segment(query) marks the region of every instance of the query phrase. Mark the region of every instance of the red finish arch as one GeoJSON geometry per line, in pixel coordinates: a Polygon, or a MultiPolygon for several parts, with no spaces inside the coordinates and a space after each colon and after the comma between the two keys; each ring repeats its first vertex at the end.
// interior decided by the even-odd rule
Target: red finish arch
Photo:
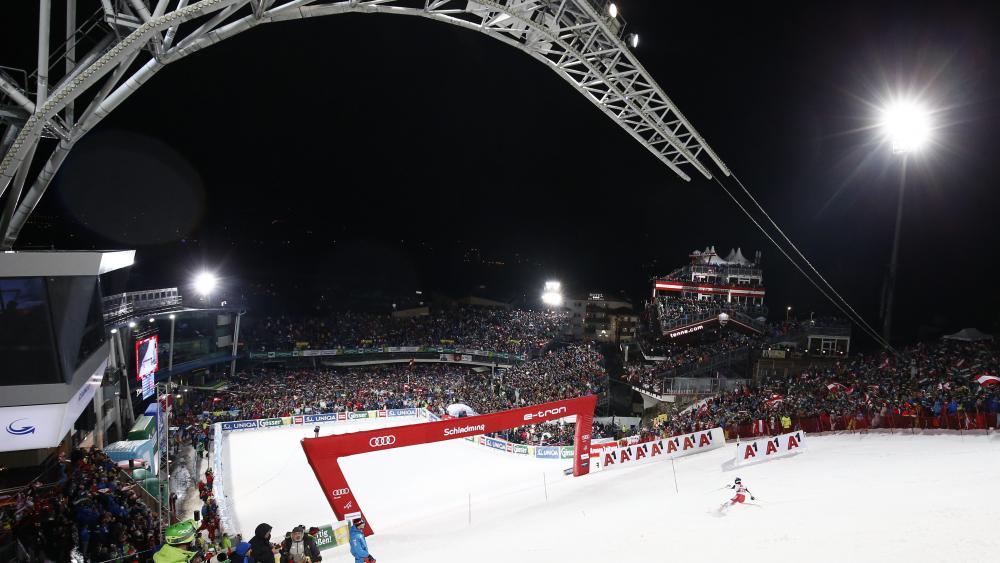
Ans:
{"type": "MultiPolygon", "coordinates": [[[[339,458],[347,456],[387,449],[437,442],[504,430],[535,423],[576,415],[573,467],[574,477],[589,473],[591,430],[597,396],[590,395],[488,414],[387,428],[369,430],[302,440],[302,447],[331,507],[339,520],[364,514],[339,465],[339,458]]],[[[365,531],[366,535],[374,534],[370,522],[365,531]]]]}

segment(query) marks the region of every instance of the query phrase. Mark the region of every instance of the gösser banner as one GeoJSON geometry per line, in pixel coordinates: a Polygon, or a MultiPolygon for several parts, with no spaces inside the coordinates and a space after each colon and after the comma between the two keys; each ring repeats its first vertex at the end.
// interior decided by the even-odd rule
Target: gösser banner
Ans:
{"type": "Polygon", "coordinates": [[[633,465],[653,460],[674,458],[707,451],[725,446],[725,436],[722,428],[714,428],[710,430],[703,431],[622,447],[616,442],[610,442],[606,444],[595,445],[591,446],[591,456],[593,460],[593,468],[602,470],[620,465],[633,465]]]}
{"type": "MultiPolygon", "coordinates": [[[[338,520],[353,518],[363,513],[339,465],[340,457],[394,448],[441,441],[500,431],[532,423],[548,421],[576,415],[576,421],[573,460],[573,476],[580,476],[589,473],[591,430],[596,397],[592,395],[487,414],[402,426],[369,430],[315,438],[305,438],[301,442],[305,454],[338,520]]],[[[366,536],[374,533],[371,523],[366,517],[366,536]]]]}
{"type": "Polygon", "coordinates": [[[754,441],[738,443],[735,459],[735,465],[742,465],[785,456],[802,451],[804,447],[804,432],[800,431],[781,435],[771,438],[762,438],[754,441]]]}

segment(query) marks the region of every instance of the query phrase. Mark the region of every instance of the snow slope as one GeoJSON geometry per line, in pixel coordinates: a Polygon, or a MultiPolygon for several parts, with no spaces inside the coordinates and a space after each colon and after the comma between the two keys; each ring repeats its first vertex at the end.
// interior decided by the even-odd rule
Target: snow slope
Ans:
{"type": "MultiPolygon", "coordinates": [[[[806,453],[727,472],[735,448],[731,447],[675,460],[680,493],[675,492],[670,461],[618,468],[576,479],[561,475],[567,460],[537,460],[496,452],[459,440],[344,458],[342,467],[377,533],[368,539],[371,552],[382,562],[466,561],[489,562],[524,561],[673,561],[738,559],[742,561],[862,561],[987,560],[1000,549],[1000,498],[994,482],[1000,474],[1000,439],[983,436],[866,435],[810,436],[806,453]],[[719,488],[739,475],[760,501],[720,513],[717,509],[731,494],[719,488]]],[[[230,435],[226,439],[234,464],[227,464],[237,517],[246,533],[263,520],[275,526],[276,537],[295,524],[324,524],[334,519],[297,443],[306,428],[293,428],[230,435]],[[269,452],[262,464],[254,464],[243,449],[269,452]]],[[[324,552],[324,561],[354,561],[343,547],[324,552]]]]}

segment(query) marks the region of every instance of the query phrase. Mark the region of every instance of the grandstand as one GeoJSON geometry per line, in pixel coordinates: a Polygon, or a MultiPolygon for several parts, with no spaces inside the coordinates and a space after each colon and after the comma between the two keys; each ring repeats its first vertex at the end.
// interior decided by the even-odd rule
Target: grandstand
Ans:
{"type": "MultiPolygon", "coordinates": [[[[1000,400],[998,349],[991,336],[969,330],[890,354],[850,355],[850,327],[838,319],[787,320],[750,329],[718,316],[764,310],[762,301],[744,302],[716,292],[722,285],[764,288],[759,269],[734,250],[722,266],[710,247],[690,266],[670,276],[684,278],[714,269],[716,278],[690,281],[705,292],[676,296],[666,291],[656,298],[675,308],[704,303],[717,316],[687,338],[672,338],[663,331],[662,306],[646,307],[647,329],[632,339],[604,342],[593,331],[574,336],[572,312],[469,304],[396,314],[340,312],[311,316],[261,315],[226,306],[188,306],[199,302],[173,287],[102,295],[105,288],[121,289],[107,274],[127,268],[131,256],[96,253],[72,256],[81,269],[73,287],[91,290],[62,299],[54,254],[3,254],[4,266],[18,275],[0,280],[4,305],[3,365],[22,366],[47,361],[53,364],[52,382],[39,379],[45,372],[5,372],[4,421],[0,505],[8,530],[0,534],[0,560],[149,560],[166,525],[196,511],[201,515],[200,537],[211,545],[224,533],[251,533],[225,515],[234,501],[225,497],[223,444],[250,444],[252,440],[220,441],[221,429],[284,427],[290,437],[321,430],[319,425],[372,419],[375,428],[422,420],[491,413],[593,395],[599,398],[589,438],[623,447],[713,430],[730,439],[761,437],[802,430],[810,433],[874,431],[987,432],[996,427],[1000,400]],[[38,336],[38,325],[56,321],[75,330],[55,331],[51,348],[19,346],[26,334],[38,336]],[[102,511],[111,512],[109,534],[91,518],[102,511]],[[61,409],[60,427],[46,428],[48,410],[61,409]],[[86,316],[69,314],[75,307],[90,303],[86,316]],[[719,278],[732,273],[759,276],[734,280],[719,278]]],[[[529,422],[478,436],[469,445],[540,460],[573,457],[578,438],[573,424],[563,421],[529,422]]]]}
{"type": "Polygon", "coordinates": [[[725,259],[719,257],[712,245],[703,251],[695,250],[690,255],[690,264],[680,267],[665,276],[654,278],[652,296],[662,334],[669,339],[688,339],[697,332],[711,326],[723,326],[730,324],[739,330],[761,333],[767,316],[767,309],[764,304],[765,291],[759,251],[753,261],[748,260],[739,248],[732,250],[725,259]]]}
{"type": "Polygon", "coordinates": [[[101,561],[130,556],[145,562],[160,541],[163,526],[169,523],[169,458],[166,408],[172,400],[166,383],[201,384],[231,369],[237,354],[240,311],[227,307],[185,307],[183,292],[174,287],[124,292],[134,251],[114,252],[5,252],[0,258],[0,361],[3,391],[0,404],[0,500],[6,525],[0,536],[0,560],[67,561],[71,558],[101,561]],[[89,536],[90,528],[79,524],[83,509],[64,510],[68,505],[110,511],[121,528],[97,538],[89,536]],[[84,494],[95,483],[103,483],[98,493],[84,494]]]}

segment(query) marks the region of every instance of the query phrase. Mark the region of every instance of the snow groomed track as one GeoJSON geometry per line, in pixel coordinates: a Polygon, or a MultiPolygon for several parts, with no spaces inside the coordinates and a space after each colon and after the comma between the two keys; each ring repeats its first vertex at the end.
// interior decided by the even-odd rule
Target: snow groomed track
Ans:
{"type": "MultiPolygon", "coordinates": [[[[986,560],[1000,548],[1000,497],[993,493],[1000,466],[1000,439],[993,436],[852,435],[810,436],[807,453],[731,470],[736,445],[675,460],[679,493],[675,491],[671,464],[656,462],[604,471],[575,479],[562,474],[569,460],[548,460],[512,455],[457,440],[343,458],[343,469],[380,533],[368,539],[372,552],[380,561],[401,562],[449,561],[588,561],[739,560],[880,561],[986,560]],[[717,509],[730,495],[722,487],[739,475],[759,501],[720,513],[717,509]]],[[[223,439],[224,472],[234,524],[247,535],[260,521],[270,523],[279,537],[296,524],[321,525],[334,519],[298,442],[312,432],[311,427],[292,427],[226,434],[223,439]]],[[[418,419],[403,417],[325,426],[320,434],[408,424],[418,419]]],[[[324,553],[324,561],[353,561],[343,546],[324,553]]]]}

